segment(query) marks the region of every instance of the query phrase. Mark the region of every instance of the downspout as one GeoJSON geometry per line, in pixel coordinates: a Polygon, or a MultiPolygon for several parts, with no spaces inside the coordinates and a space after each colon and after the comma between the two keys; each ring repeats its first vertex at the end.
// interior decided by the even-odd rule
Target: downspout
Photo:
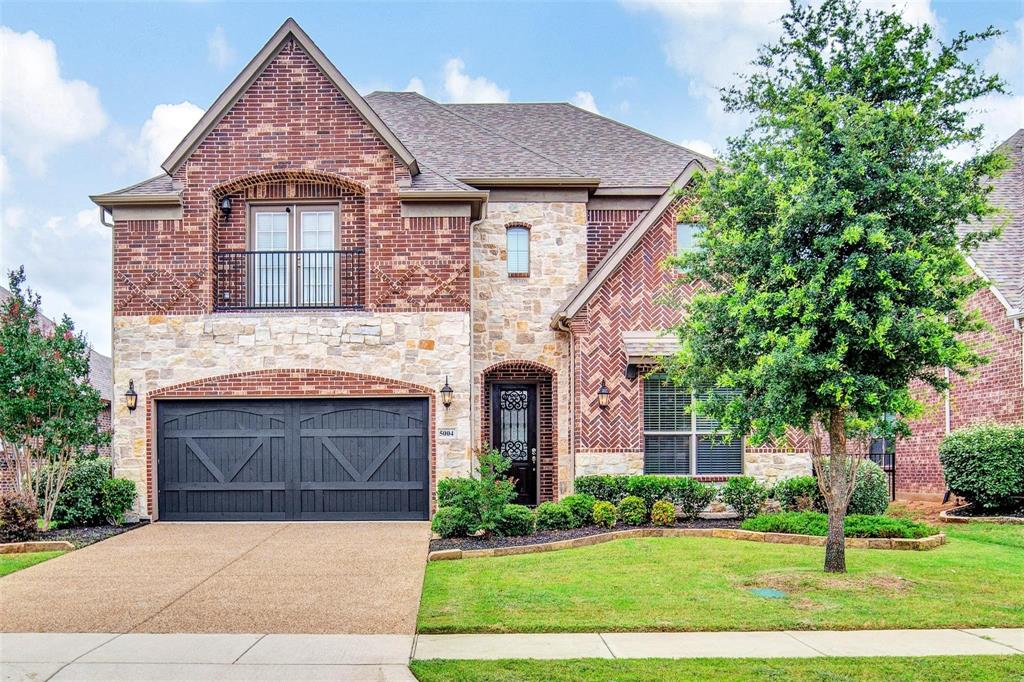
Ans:
{"type": "Polygon", "coordinates": [[[479,219],[470,222],[469,229],[469,315],[468,326],[470,346],[469,365],[469,400],[470,404],[469,415],[470,422],[469,426],[470,464],[470,477],[473,469],[472,453],[476,445],[482,447],[482,443],[476,444],[478,436],[476,432],[479,418],[478,409],[480,398],[476,393],[477,384],[475,370],[476,364],[475,360],[476,342],[474,327],[475,323],[475,278],[474,274],[475,234],[477,228],[486,218],[487,203],[481,201],[479,219]]]}

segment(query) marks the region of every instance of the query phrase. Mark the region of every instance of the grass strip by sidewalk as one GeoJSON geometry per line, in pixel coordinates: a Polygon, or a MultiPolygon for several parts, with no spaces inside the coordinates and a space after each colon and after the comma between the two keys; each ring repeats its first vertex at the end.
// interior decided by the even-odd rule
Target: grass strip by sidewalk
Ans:
{"type": "Polygon", "coordinates": [[[1024,527],[990,524],[946,525],[949,544],[930,551],[847,550],[848,575],[826,575],[821,571],[823,548],[703,538],[657,538],[624,540],[571,550],[515,556],[428,563],[418,623],[420,633],[513,632],[701,631],[979,627],[1024,627],[1024,594],[1020,588],[1020,567],[1024,565],[1024,527]],[[768,599],[750,592],[752,588],[772,588],[785,593],[784,598],[768,599]]]}
{"type": "Polygon", "coordinates": [[[13,554],[0,554],[0,577],[10,574],[28,567],[59,556],[65,552],[62,551],[50,551],[46,552],[37,552],[13,554]]]}
{"type": "Polygon", "coordinates": [[[412,661],[410,668],[420,682],[574,682],[581,680],[592,682],[648,682],[674,680],[699,680],[707,682],[733,682],[775,680],[790,682],[886,682],[908,681],[923,682],[1000,682],[1024,680],[1024,656],[942,656],[938,657],[890,657],[783,659],[620,659],[616,660],[590,659],[546,661],[534,660],[453,661],[449,660],[412,661]]]}

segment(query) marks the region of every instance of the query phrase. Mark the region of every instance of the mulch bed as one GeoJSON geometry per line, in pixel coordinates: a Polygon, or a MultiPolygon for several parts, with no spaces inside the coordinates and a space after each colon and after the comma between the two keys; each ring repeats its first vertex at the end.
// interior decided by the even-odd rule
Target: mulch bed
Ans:
{"type": "Polygon", "coordinates": [[[1024,518],[1024,508],[996,510],[985,509],[977,505],[972,504],[966,507],[953,509],[946,512],[949,516],[963,517],[967,518],[976,517],[1001,517],[1024,518]]]}
{"type": "MultiPolygon", "coordinates": [[[[650,528],[655,526],[649,525],[641,526],[617,525],[612,529],[596,526],[588,526],[566,530],[540,531],[528,536],[479,538],[475,537],[434,539],[430,543],[430,551],[451,549],[472,550],[528,545],[574,539],[614,531],[638,528],[650,528]]],[[[735,529],[740,527],[740,519],[703,519],[699,518],[691,521],[677,522],[673,528],[718,528],[735,529]]]]}
{"type": "Polygon", "coordinates": [[[119,526],[105,525],[85,527],[72,527],[53,529],[45,532],[40,531],[33,540],[59,541],[67,541],[74,545],[77,550],[86,546],[135,529],[148,524],[145,520],[131,524],[126,524],[119,526]]]}

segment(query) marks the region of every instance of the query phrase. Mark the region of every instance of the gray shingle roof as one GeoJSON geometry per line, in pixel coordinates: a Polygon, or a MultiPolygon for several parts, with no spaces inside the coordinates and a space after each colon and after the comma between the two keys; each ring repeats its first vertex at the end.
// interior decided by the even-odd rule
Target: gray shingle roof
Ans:
{"type": "Polygon", "coordinates": [[[981,244],[971,255],[985,276],[1016,311],[1024,311],[1024,129],[1020,129],[1001,146],[1002,151],[1010,158],[1011,165],[1001,177],[990,180],[992,191],[989,197],[991,203],[1003,209],[1000,213],[988,217],[983,221],[961,225],[958,229],[963,233],[1002,227],[1002,234],[996,239],[981,244]]]}
{"type": "Polygon", "coordinates": [[[502,104],[448,104],[444,107],[511,139],[529,144],[584,176],[600,178],[602,187],[668,187],[690,160],[696,159],[709,168],[715,162],[711,158],[600,115],[594,114],[567,103],[506,103],[502,104]]]}
{"type": "Polygon", "coordinates": [[[164,194],[177,194],[179,189],[174,186],[173,180],[170,176],[163,174],[148,179],[127,187],[107,193],[111,195],[141,195],[164,194]]]}
{"type": "MultiPolygon", "coordinates": [[[[110,357],[100,354],[90,347],[90,370],[89,383],[100,392],[102,398],[108,402],[112,401],[112,361],[110,357]]],[[[37,313],[37,320],[40,330],[50,334],[56,325],[52,320],[41,313],[37,313]]],[[[13,295],[5,288],[0,286],[0,304],[5,302],[13,295]]]]}
{"type": "Polygon", "coordinates": [[[582,177],[579,173],[523,143],[515,141],[419,94],[408,92],[374,92],[365,97],[368,103],[411,151],[421,163],[450,178],[521,177],[569,178],[582,177]]]}

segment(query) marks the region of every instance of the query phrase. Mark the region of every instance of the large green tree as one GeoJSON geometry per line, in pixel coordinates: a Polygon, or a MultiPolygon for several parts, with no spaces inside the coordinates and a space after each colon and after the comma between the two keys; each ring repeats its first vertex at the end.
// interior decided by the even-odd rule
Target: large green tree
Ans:
{"type": "Polygon", "coordinates": [[[109,442],[109,434],[99,427],[97,419],[104,406],[101,394],[88,382],[90,351],[84,335],[75,331],[73,322],[65,315],[61,322],[51,327],[42,324],[39,312],[40,297],[24,287],[25,275],[21,268],[9,274],[10,297],[0,307],[0,441],[5,464],[15,472],[17,491],[40,502],[45,530],[48,526],[58,497],[75,458],[96,454],[96,447],[109,442]]]}
{"type": "Polygon", "coordinates": [[[813,7],[795,1],[781,20],[782,38],[761,48],[752,72],[740,85],[722,92],[728,110],[747,113],[752,120],[745,134],[730,140],[723,164],[697,181],[683,219],[703,224],[698,250],[675,259],[683,280],[706,284],[687,306],[677,330],[683,349],[670,363],[670,374],[682,385],[733,387],[701,405],[731,431],[750,434],[753,443],[786,439],[794,430],[805,433],[830,515],[824,570],[845,572],[844,519],[856,476],[855,440],[877,432],[907,434],[907,420],[922,410],[907,386],[917,379],[942,392],[949,386],[944,368],[961,374],[985,361],[960,335],[981,329],[983,322],[965,309],[965,301],[985,284],[973,275],[964,255],[989,234],[958,235],[956,225],[993,213],[982,177],[1000,173],[1006,161],[995,153],[983,153],[958,164],[944,154],[956,145],[980,143],[982,131],[968,122],[971,101],[1004,88],[998,76],[985,74],[964,56],[971,45],[999,34],[994,28],[941,42],[927,26],[913,27],[892,12],[864,10],[853,0],[827,0],[813,7]]]}

